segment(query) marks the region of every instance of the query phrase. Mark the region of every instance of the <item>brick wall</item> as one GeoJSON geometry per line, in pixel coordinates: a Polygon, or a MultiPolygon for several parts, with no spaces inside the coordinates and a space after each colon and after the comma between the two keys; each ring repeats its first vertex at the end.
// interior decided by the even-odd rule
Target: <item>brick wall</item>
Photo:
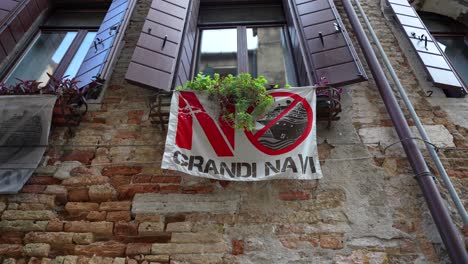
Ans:
{"type": "MultiPolygon", "coordinates": [[[[345,87],[342,118],[328,131],[325,124],[318,124],[319,150],[325,178],[319,181],[292,181],[280,180],[252,183],[217,181],[193,177],[159,169],[166,133],[148,120],[147,98],[154,92],[126,83],[124,76],[150,2],[139,1],[125,36],[125,44],[102,103],[93,105],[84,122],[70,136],[66,129],[55,128],[51,136],[51,145],[41,166],[19,194],[0,196],[0,262],[8,263],[285,263],[439,263],[447,258],[416,182],[400,148],[384,154],[381,146],[372,141],[376,134],[382,142],[392,128],[373,81],[345,87]]],[[[380,10],[380,1],[366,0],[363,4],[374,26],[425,124],[437,127],[435,134],[448,133],[452,136],[441,139],[442,143],[467,148],[467,129],[451,123],[441,108],[433,107],[426,101],[416,77],[408,69],[407,59],[380,10]]],[[[465,161],[468,153],[443,151],[457,190],[467,193],[468,168],[465,161]]]]}

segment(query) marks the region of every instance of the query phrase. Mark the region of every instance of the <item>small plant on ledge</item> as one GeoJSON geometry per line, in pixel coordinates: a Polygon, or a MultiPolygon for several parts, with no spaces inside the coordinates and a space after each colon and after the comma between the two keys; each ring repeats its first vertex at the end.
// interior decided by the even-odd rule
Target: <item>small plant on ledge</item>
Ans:
{"type": "Polygon", "coordinates": [[[214,74],[214,77],[209,76],[199,73],[193,81],[188,81],[184,86],[180,86],[176,89],[183,91],[189,90],[200,91],[206,93],[211,101],[219,103],[219,115],[221,119],[225,121],[233,127],[239,129],[252,130],[255,126],[255,121],[263,116],[270,108],[274,104],[274,100],[272,96],[267,94],[267,90],[265,86],[268,82],[265,77],[261,76],[257,78],[253,78],[249,73],[243,73],[236,76],[230,75],[222,77],[218,74],[214,74]]]}

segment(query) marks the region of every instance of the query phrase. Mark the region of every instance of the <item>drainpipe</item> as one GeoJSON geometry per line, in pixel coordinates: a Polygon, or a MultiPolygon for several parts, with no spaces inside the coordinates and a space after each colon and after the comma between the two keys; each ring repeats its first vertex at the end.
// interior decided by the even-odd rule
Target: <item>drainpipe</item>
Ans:
{"type": "Polygon", "coordinates": [[[435,164],[440,175],[446,186],[462,220],[464,225],[468,227],[468,215],[445,169],[431,141],[408,96],[384,51],[365,13],[360,4],[359,0],[354,0],[357,8],[362,17],[379,52],[400,94],[402,99],[408,110],[422,138],[425,142],[426,147],[431,157],[435,164]]]}
{"type": "Polygon", "coordinates": [[[468,256],[465,250],[464,245],[459,232],[451,219],[447,209],[444,204],[443,200],[436,186],[434,178],[425,161],[422,154],[413,138],[414,137],[401,110],[380,64],[368,39],[353,7],[349,0],[342,0],[344,8],[347,14],[357,39],[360,45],[380,93],[382,99],[396,131],[400,139],[411,166],[420,186],[429,209],[442,239],[447,250],[452,263],[468,263],[468,256]]]}

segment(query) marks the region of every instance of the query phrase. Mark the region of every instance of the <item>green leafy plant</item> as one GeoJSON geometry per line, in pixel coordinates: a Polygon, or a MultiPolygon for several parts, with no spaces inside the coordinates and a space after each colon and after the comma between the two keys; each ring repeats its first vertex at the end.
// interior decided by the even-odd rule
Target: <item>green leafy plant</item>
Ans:
{"type": "Polygon", "coordinates": [[[213,78],[209,76],[199,73],[193,81],[189,81],[183,86],[179,86],[177,90],[189,90],[202,91],[208,94],[208,98],[215,102],[219,102],[219,110],[220,117],[233,127],[239,129],[252,130],[255,126],[255,121],[267,112],[274,102],[273,96],[267,94],[265,86],[268,82],[265,77],[261,76],[257,78],[252,78],[251,74],[243,73],[236,76],[230,75],[222,77],[218,74],[214,74],[213,78]]]}

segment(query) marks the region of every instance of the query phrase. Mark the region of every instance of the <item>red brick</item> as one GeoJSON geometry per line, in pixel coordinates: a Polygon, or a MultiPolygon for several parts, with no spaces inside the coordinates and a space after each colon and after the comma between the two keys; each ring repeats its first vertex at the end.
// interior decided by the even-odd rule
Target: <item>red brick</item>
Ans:
{"type": "Polygon", "coordinates": [[[181,177],[179,176],[154,176],[151,180],[151,182],[156,183],[180,183],[181,181],[181,177]]]}
{"type": "Polygon", "coordinates": [[[46,186],[47,185],[24,185],[22,189],[21,188],[21,192],[26,193],[41,193],[45,190],[46,186]]]}
{"type": "Polygon", "coordinates": [[[88,188],[70,188],[72,189],[68,189],[68,201],[73,202],[84,202],[89,201],[89,199],[88,188]]]}
{"type": "Polygon", "coordinates": [[[132,199],[136,193],[154,193],[159,192],[159,186],[157,185],[125,185],[127,186],[122,186],[118,187],[119,199],[132,199]]]}
{"type": "Polygon", "coordinates": [[[22,245],[18,244],[0,244],[0,256],[13,257],[20,257],[22,254],[22,245]]]}
{"type": "Polygon", "coordinates": [[[73,150],[73,151],[67,154],[62,157],[62,161],[78,161],[84,164],[89,164],[92,159],[93,159],[95,154],[94,151],[77,150],[73,150]]]}
{"type": "Polygon", "coordinates": [[[92,170],[88,168],[82,167],[78,167],[76,168],[75,168],[70,171],[70,175],[73,177],[88,176],[93,176],[94,174],[92,170]]]}
{"type": "Polygon", "coordinates": [[[140,166],[108,166],[110,167],[105,167],[102,171],[102,175],[107,176],[121,175],[128,176],[132,176],[141,173],[142,169],[142,167],[140,166]]]}
{"type": "Polygon", "coordinates": [[[78,177],[73,177],[63,180],[62,185],[69,186],[74,186],[79,187],[93,185],[97,185],[104,184],[109,182],[109,178],[108,177],[100,176],[82,176],[78,177]]]}
{"type": "Polygon", "coordinates": [[[117,188],[124,185],[130,184],[131,180],[131,176],[117,175],[115,176],[111,176],[110,179],[111,185],[117,188]]]}
{"type": "Polygon", "coordinates": [[[103,211],[92,211],[90,212],[89,212],[86,218],[91,221],[103,221],[105,220],[107,216],[107,212],[103,211]]]}
{"type": "Polygon", "coordinates": [[[51,176],[33,176],[28,180],[27,184],[34,184],[47,185],[51,185],[60,184],[61,180],[58,179],[51,176]]]}
{"type": "Polygon", "coordinates": [[[138,234],[138,223],[134,222],[118,222],[116,223],[115,224],[114,231],[114,235],[117,236],[137,236],[138,234]]]}
{"type": "Polygon", "coordinates": [[[106,257],[120,257],[125,255],[126,245],[118,242],[112,241],[107,241],[105,242],[96,242],[89,245],[77,245],[75,248],[75,254],[78,255],[92,256],[94,255],[106,257]]]}
{"type": "Polygon", "coordinates": [[[97,222],[77,221],[71,221],[65,223],[64,230],[66,232],[75,232],[84,233],[89,232],[93,233],[97,235],[111,236],[113,233],[113,223],[111,222],[97,222]]]}
{"type": "Polygon", "coordinates": [[[58,232],[63,231],[63,228],[64,224],[60,219],[56,218],[49,221],[46,230],[49,231],[54,232],[58,232]]]}
{"type": "Polygon", "coordinates": [[[97,211],[99,208],[99,204],[97,203],[77,202],[68,202],[65,206],[65,210],[71,215],[76,215],[87,214],[87,212],[93,211],[97,211]]]}
{"type": "Polygon", "coordinates": [[[298,191],[293,191],[289,192],[280,192],[279,194],[279,198],[282,200],[287,201],[306,200],[310,199],[310,193],[298,191]]]}
{"type": "Polygon", "coordinates": [[[130,221],[131,219],[131,215],[130,211],[116,211],[114,212],[109,212],[108,211],[106,220],[111,222],[126,221],[130,221]]]}
{"type": "Polygon", "coordinates": [[[180,192],[181,188],[181,186],[179,185],[163,185],[165,186],[160,186],[160,193],[165,194],[172,193],[176,193],[180,192]]]}
{"type": "Polygon", "coordinates": [[[126,251],[126,255],[131,255],[150,254],[151,252],[151,248],[152,244],[148,243],[129,243],[127,246],[126,251]]]}
{"type": "Polygon", "coordinates": [[[142,110],[133,110],[128,112],[128,119],[127,123],[130,124],[140,124],[142,120],[143,114],[144,116],[144,111],[142,110]]]}
{"type": "Polygon", "coordinates": [[[210,185],[206,186],[191,186],[183,187],[182,189],[182,193],[193,194],[205,194],[210,193],[214,191],[214,186],[210,185]]]}
{"type": "MultiPolygon", "coordinates": [[[[22,244],[22,239],[24,235],[24,233],[20,232],[1,232],[0,239],[0,244],[22,244]]],[[[0,255],[1,257],[1,253],[0,255]]]]}
{"type": "Polygon", "coordinates": [[[232,240],[232,254],[235,255],[240,255],[244,253],[244,241],[242,240],[232,240]]]}
{"type": "Polygon", "coordinates": [[[132,183],[151,183],[151,181],[152,175],[143,174],[141,175],[136,175],[132,177],[132,183]]]}

